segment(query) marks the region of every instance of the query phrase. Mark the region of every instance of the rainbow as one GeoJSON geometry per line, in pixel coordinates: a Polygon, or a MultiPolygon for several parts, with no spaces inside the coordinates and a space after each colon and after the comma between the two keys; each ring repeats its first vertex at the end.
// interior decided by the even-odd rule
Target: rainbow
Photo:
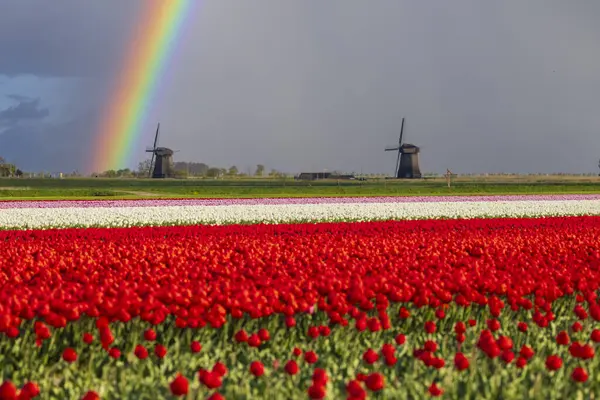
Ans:
{"type": "Polygon", "coordinates": [[[137,22],[113,89],[108,97],[107,106],[103,112],[100,124],[94,140],[92,162],[89,169],[94,172],[131,167],[133,148],[137,144],[146,115],[158,88],[158,83],[162,80],[186,16],[190,14],[192,5],[197,0],[143,0],[143,9],[137,22]]]}

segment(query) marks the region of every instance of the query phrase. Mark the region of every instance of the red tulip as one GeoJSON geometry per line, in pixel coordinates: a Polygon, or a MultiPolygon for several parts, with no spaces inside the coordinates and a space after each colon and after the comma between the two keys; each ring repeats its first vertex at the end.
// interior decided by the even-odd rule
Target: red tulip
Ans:
{"type": "Polygon", "coordinates": [[[521,349],[519,354],[527,360],[531,359],[534,355],[535,354],[532,348],[526,345],[523,345],[521,349]]]}
{"type": "Polygon", "coordinates": [[[226,375],[228,371],[228,370],[224,363],[218,362],[217,361],[213,367],[212,371],[217,373],[222,377],[226,375]]]}
{"type": "Polygon", "coordinates": [[[144,333],[144,339],[148,341],[152,341],[156,340],[157,336],[155,331],[152,329],[147,329],[144,333]]]}
{"type": "Polygon", "coordinates": [[[425,321],[425,331],[429,334],[433,334],[436,330],[436,326],[435,322],[431,321],[427,321],[426,323],[425,321]]]}
{"type": "Polygon", "coordinates": [[[248,345],[251,347],[258,347],[261,345],[261,341],[260,337],[256,334],[252,334],[248,339],[248,345]]]}
{"type": "Polygon", "coordinates": [[[356,399],[365,399],[366,397],[366,393],[364,389],[362,387],[360,381],[356,380],[351,380],[346,386],[346,390],[350,396],[356,399]]]}
{"type": "Polygon", "coordinates": [[[507,364],[511,363],[514,360],[515,356],[513,352],[509,350],[504,350],[501,355],[502,360],[507,364]]]}
{"type": "Polygon", "coordinates": [[[219,388],[222,384],[222,375],[214,371],[210,371],[200,370],[199,374],[200,382],[210,389],[214,389],[219,388]]]}
{"type": "Polygon", "coordinates": [[[586,370],[581,367],[576,367],[573,372],[571,376],[574,381],[579,382],[586,382],[588,378],[588,374],[587,374],[586,370]]]}
{"type": "Polygon", "coordinates": [[[401,307],[399,311],[399,318],[404,319],[406,319],[410,317],[410,313],[405,307],[401,307]]]}
{"type": "Polygon", "coordinates": [[[307,363],[312,364],[316,363],[318,359],[318,356],[312,351],[308,351],[304,353],[304,358],[307,363]]]}
{"type": "Polygon", "coordinates": [[[142,345],[137,344],[135,348],[134,353],[138,359],[146,359],[148,356],[148,350],[142,345]]]}
{"type": "MultiPolygon", "coordinates": [[[[234,336],[235,340],[240,343],[247,342],[248,340],[248,336],[245,330],[241,329],[243,330],[238,331],[234,336]]],[[[258,335],[255,336],[258,337],[258,335]]]]}
{"type": "Polygon", "coordinates": [[[307,334],[310,338],[314,338],[313,339],[318,337],[320,333],[318,328],[314,326],[310,326],[312,327],[309,327],[307,334]]]}
{"type": "Polygon", "coordinates": [[[285,319],[285,323],[287,328],[292,328],[296,326],[296,322],[295,318],[291,316],[287,316],[285,319]]]}
{"type": "Polygon", "coordinates": [[[296,361],[292,360],[289,360],[284,367],[285,371],[290,375],[294,375],[298,373],[299,369],[297,364],[296,361]]]}
{"type": "Polygon", "coordinates": [[[463,353],[458,352],[455,356],[454,361],[455,366],[457,370],[462,371],[468,368],[469,366],[469,362],[467,358],[465,357],[463,353]]]}
{"type": "Polygon", "coordinates": [[[435,397],[439,396],[443,394],[443,390],[437,386],[438,385],[434,382],[428,389],[428,391],[430,395],[435,397]]]}
{"type": "Polygon", "coordinates": [[[117,359],[121,357],[121,351],[117,347],[113,347],[109,349],[109,356],[114,359],[117,359]]]}
{"type": "Polygon", "coordinates": [[[17,389],[13,383],[9,381],[4,381],[0,387],[0,400],[8,400],[17,399],[17,389]]]}
{"type": "Polygon", "coordinates": [[[190,350],[191,348],[192,353],[199,353],[202,349],[202,345],[197,341],[192,341],[190,345],[190,350]]]}
{"type": "Polygon", "coordinates": [[[93,343],[94,338],[92,334],[86,332],[86,333],[83,334],[83,342],[89,345],[93,343]]]}
{"type": "Polygon", "coordinates": [[[385,385],[384,378],[382,374],[376,372],[369,375],[366,380],[366,385],[368,389],[375,392],[379,391],[383,389],[385,385]]]}
{"type": "Polygon", "coordinates": [[[427,340],[424,344],[424,349],[427,351],[434,353],[437,349],[437,343],[431,340],[427,340]]]}
{"type": "Polygon", "coordinates": [[[319,385],[314,385],[313,383],[313,385],[309,387],[308,392],[310,399],[319,400],[324,398],[326,394],[325,389],[325,388],[319,385]]]}
{"type": "Polygon", "coordinates": [[[560,331],[557,336],[556,339],[557,344],[562,345],[567,345],[570,343],[570,339],[567,332],[565,331],[560,331]]]}
{"type": "Polygon", "coordinates": [[[457,321],[455,325],[454,330],[456,334],[464,334],[466,331],[466,326],[464,322],[460,321],[457,321]]]}
{"type": "Polygon", "coordinates": [[[379,356],[378,353],[371,349],[368,349],[363,355],[363,359],[365,363],[369,364],[373,364],[374,363],[378,360],[379,356]]]}
{"type": "Polygon", "coordinates": [[[257,361],[253,361],[250,365],[250,371],[255,377],[259,377],[263,375],[264,373],[264,366],[261,362],[257,361]]]}
{"type": "Polygon", "coordinates": [[[329,327],[327,326],[321,326],[320,328],[319,326],[319,331],[320,335],[326,337],[330,335],[331,331],[329,327]]]}
{"type": "Polygon", "coordinates": [[[313,373],[312,380],[313,380],[313,384],[317,385],[326,386],[328,379],[326,372],[326,371],[320,368],[316,368],[313,373]]]}
{"type": "Polygon", "coordinates": [[[489,329],[493,332],[494,332],[500,329],[501,327],[501,325],[499,321],[495,319],[489,319],[491,320],[487,320],[487,325],[489,329]]]}
{"type": "Polygon", "coordinates": [[[559,356],[555,355],[551,355],[547,357],[546,362],[546,368],[549,370],[554,371],[560,369],[562,365],[562,360],[559,356]]]}
{"type": "Polygon", "coordinates": [[[189,389],[189,384],[187,379],[183,376],[179,374],[170,384],[170,388],[171,392],[174,396],[183,396],[187,394],[189,389]]]}
{"type": "Polygon", "coordinates": [[[518,330],[522,332],[527,332],[528,328],[528,327],[527,323],[523,322],[519,322],[518,325],[518,330]]]}
{"type": "Polygon", "coordinates": [[[258,335],[262,342],[265,342],[269,340],[270,339],[270,335],[269,331],[263,328],[258,331],[258,335]]]}
{"type": "Polygon", "coordinates": [[[63,360],[69,363],[75,362],[77,358],[77,352],[72,348],[68,348],[63,351],[62,356],[63,360]]]}
{"type": "Polygon", "coordinates": [[[403,334],[398,334],[395,338],[395,342],[399,345],[403,345],[406,341],[406,336],[403,334]]]}
{"type": "Polygon", "coordinates": [[[88,391],[82,398],[81,400],[99,400],[100,398],[100,396],[94,391],[88,391]]]}
{"type": "Polygon", "coordinates": [[[31,399],[36,397],[40,394],[40,390],[38,385],[36,383],[32,382],[28,382],[24,385],[23,385],[21,393],[22,393],[24,398],[26,396],[31,399]]]}

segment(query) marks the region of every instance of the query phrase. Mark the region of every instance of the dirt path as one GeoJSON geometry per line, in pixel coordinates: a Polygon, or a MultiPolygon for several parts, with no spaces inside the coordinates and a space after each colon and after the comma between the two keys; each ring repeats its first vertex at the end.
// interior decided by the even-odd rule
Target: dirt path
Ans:
{"type": "Polygon", "coordinates": [[[166,194],[162,193],[157,193],[140,191],[136,191],[116,190],[112,190],[113,192],[127,194],[138,196],[147,197],[154,197],[163,196],[166,194]]]}

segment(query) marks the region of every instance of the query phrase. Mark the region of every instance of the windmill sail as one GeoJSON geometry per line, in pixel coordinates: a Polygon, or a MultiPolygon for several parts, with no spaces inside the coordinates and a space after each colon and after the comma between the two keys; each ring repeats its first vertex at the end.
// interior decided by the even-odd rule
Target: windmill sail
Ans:
{"type": "Polygon", "coordinates": [[[396,165],[394,173],[394,175],[397,175],[399,170],[401,153],[402,142],[404,126],[404,122],[405,118],[403,117],[402,119],[400,136],[399,141],[398,148],[398,152],[396,165]]]}
{"type": "Polygon", "coordinates": [[[160,123],[158,123],[155,136],[154,142],[153,146],[152,151],[151,161],[149,171],[149,177],[151,177],[153,168],[154,160],[156,152],[156,147],[158,143],[158,138],[160,126],[160,123]]]}

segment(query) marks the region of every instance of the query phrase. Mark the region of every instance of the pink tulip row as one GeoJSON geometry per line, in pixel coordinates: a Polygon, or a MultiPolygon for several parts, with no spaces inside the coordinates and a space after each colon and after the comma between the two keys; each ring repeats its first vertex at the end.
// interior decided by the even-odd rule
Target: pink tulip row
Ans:
{"type": "Polygon", "coordinates": [[[130,207],[183,206],[258,205],[262,204],[269,205],[294,204],[345,204],[368,203],[408,203],[431,202],[463,202],[467,201],[476,202],[523,201],[600,200],[600,194],[580,194],[578,195],[507,195],[485,196],[413,196],[391,197],[324,197],[302,198],[254,198],[232,199],[151,199],[129,200],[62,200],[40,201],[0,201],[0,209],[21,208],[51,208],[130,207]]]}

